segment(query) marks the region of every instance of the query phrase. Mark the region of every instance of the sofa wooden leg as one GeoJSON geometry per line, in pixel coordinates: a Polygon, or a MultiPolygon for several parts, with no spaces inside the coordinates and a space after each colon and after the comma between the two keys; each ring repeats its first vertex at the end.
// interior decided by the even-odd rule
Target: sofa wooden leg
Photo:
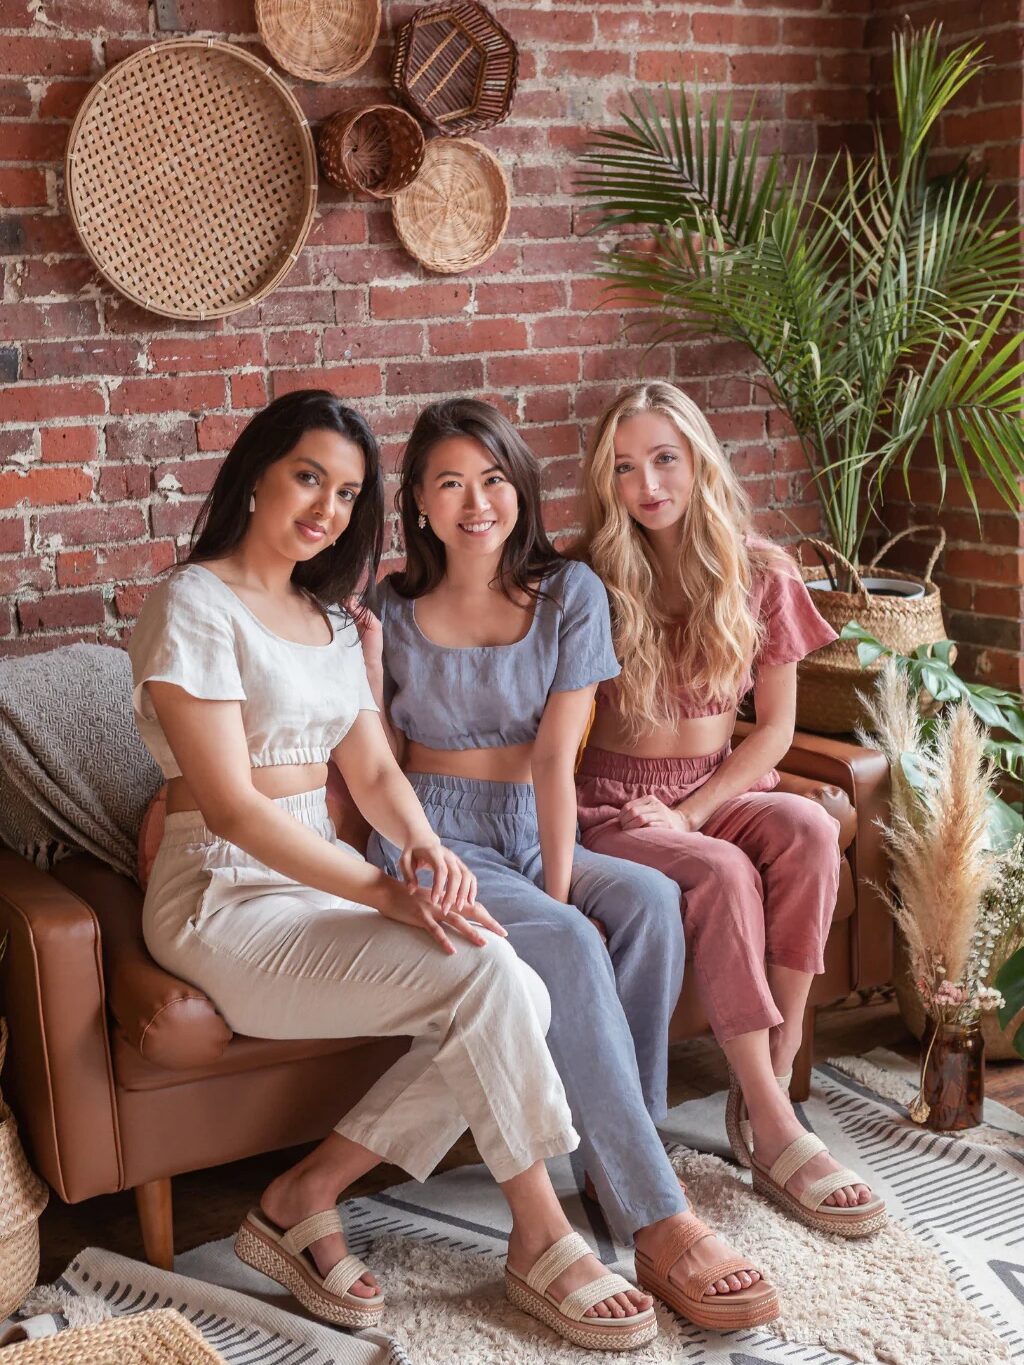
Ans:
{"type": "Polygon", "coordinates": [[[173,1270],[174,1246],[173,1228],[172,1183],[169,1177],[150,1181],[135,1187],[134,1192],[146,1257],[151,1265],[169,1271],[173,1270]]]}
{"type": "Polygon", "coordinates": [[[811,1073],[813,1063],[816,1019],[816,1006],[810,1005],[805,1009],[801,1045],[794,1061],[793,1077],[790,1088],[790,1098],[797,1102],[806,1101],[809,1096],[811,1073]]]}

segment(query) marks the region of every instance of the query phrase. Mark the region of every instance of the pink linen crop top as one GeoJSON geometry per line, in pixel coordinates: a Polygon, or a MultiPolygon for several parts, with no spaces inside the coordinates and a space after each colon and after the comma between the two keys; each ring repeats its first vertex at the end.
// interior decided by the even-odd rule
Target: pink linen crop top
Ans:
{"type": "MultiPolygon", "coordinates": [[[[751,612],[764,629],[763,641],[734,701],[703,701],[680,682],[677,694],[680,719],[696,719],[723,714],[735,709],[753,683],[760,668],[800,661],[812,652],[837,639],[837,634],[819,613],[795,566],[791,569],[771,565],[755,575],[750,594],[751,612]]],[[[617,705],[617,680],[613,679],[598,686],[597,705],[617,705]]]]}

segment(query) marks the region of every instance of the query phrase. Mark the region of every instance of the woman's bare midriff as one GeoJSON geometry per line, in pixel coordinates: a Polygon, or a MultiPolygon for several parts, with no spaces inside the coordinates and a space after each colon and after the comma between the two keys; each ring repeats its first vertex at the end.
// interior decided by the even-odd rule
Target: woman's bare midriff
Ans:
{"type": "Polygon", "coordinates": [[[404,765],[406,772],[445,775],[485,781],[513,783],[532,783],[531,757],[533,745],[529,743],[501,747],[461,750],[436,750],[408,740],[404,765]]]}
{"type": "MultiPolygon", "coordinates": [[[[275,799],[323,789],[327,780],[327,765],[323,763],[311,764],[286,764],[252,768],[251,777],[254,790],[271,799],[275,799]]],[[[168,786],[167,809],[168,814],[200,809],[184,777],[178,777],[170,780],[168,786]]]]}
{"type": "Polygon", "coordinates": [[[686,759],[700,758],[717,753],[729,743],[736,721],[736,711],[731,710],[723,714],[682,720],[675,726],[656,730],[637,741],[630,738],[622,721],[612,706],[598,706],[594,723],[588,738],[588,744],[598,749],[649,759],[675,758],[686,759]]]}

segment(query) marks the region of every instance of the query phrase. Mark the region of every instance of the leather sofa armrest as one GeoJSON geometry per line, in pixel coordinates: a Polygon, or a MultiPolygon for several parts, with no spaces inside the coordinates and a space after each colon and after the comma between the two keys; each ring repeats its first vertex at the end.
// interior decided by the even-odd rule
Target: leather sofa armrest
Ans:
{"type": "Polygon", "coordinates": [[[780,770],[779,791],[803,796],[823,806],[839,823],[838,843],[841,851],[846,853],[857,835],[857,816],[849,797],[843,789],[832,784],[780,770]]]}
{"type": "MultiPolygon", "coordinates": [[[[890,981],[893,967],[893,929],[891,916],[877,888],[885,885],[889,875],[888,862],[878,821],[888,815],[889,773],[887,761],[879,751],[840,739],[797,731],[789,751],[778,767],[780,771],[826,782],[845,790],[856,811],[856,838],[848,852],[855,878],[857,905],[851,922],[854,939],[852,945],[853,989],[867,989],[890,981]]],[[[752,730],[750,722],[739,722],[734,735],[737,741],[752,730]]]]}
{"type": "Polygon", "coordinates": [[[6,954],[0,963],[3,1009],[9,1021],[10,1045],[2,1082],[35,1167],[65,1201],[72,1202],[122,1188],[122,1165],[109,1045],[99,923],[89,906],[64,886],[11,851],[0,851],[0,935],[8,935],[6,954]]]}
{"type": "Polygon", "coordinates": [[[89,856],[66,858],[55,867],[53,875],[88,903],[100,922],[110,1011],[122,1033],[147,1061],[171,1069],[189,1069],[213,1064],[222,1055],[234,1034],[203,990],[186,983],[160,967],[148,953],[141,931],[142,893],[134,883],[89,856]]]}

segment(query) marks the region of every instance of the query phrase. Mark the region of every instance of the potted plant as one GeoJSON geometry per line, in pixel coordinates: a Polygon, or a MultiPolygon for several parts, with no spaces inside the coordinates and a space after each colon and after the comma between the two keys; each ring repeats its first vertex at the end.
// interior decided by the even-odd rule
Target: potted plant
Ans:
{"type": "MultiPolygon", "coordinates": [[[[623,305],[657,305],[651,343],[709,334],[744,344],[762,372],[769,397],[790,418],[811,471],[830,540],[813,586],[823,592],[822,609],[837,628],[855,615],[881,639],[906,651],[944,635],[935,585],[911,583],[916,599],[891,598],[901,575],[874,572],[884,583],[865,582],[860,563],[865,536],[876,529],[886,477],[899,470],[907,481],[914,452],[930,444],[942,479],[959,478],[977,512],[972,468],[993,483],[1010,506],[1020,507],[1024,468],[1023,333],[1007,334],[1019,283],[1019,244],[1009,205],[999,209],[990,190],[963,165],[941,177],[928,175],[929,136],[943,111],[983,65],[979,46],[960,45],[942,56],[938,26],[895,34],[892,57],[898,134],[891,152],[877,126],[873,153],[859,162],[846,153],[824,168],[812,164],[783,181],[781,159],[760,157],[761,129],[749,116],[735,127],[729,101],[703,114],[699,93],[635,97],[624,129],[600,132],[586,154],[580,192],[597,207],[598,228],[649,228],[624,238],[603,267],[611,299],[623,305]]],[[[837,641],[801,666],[800,723],[821,729],[848,730],[858,715],[854,646],[837,641]]]]}

